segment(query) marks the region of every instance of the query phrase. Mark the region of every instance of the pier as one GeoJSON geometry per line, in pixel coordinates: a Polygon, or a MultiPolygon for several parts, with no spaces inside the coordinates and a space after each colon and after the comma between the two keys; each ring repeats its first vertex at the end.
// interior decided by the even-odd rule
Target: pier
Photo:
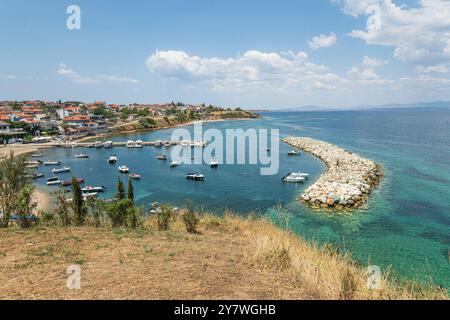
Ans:
{"type": "MultiPolygon", "coordinates": [[[[88,142],[58,142],[36,143],[30,144],[27,146],[42,147],[51,147],[74,148],[105,148],[124,147],[128,147],[128,141],[97,141],[93,142],[92,141],[88,142]]],[[[178,145],[188,146],[195,147],[204,147],[208,144],[203,141],[194,142],[188,141],[179,142],[181,141],[164,141],[158,140],[156,141],[142,141],[140,146],[161,147],[172,147],[178,145]]],[[[130,148],[137,148],[135,145],[130,148]]],[[[137,141],[131,141],[135,143],[137,141]]]]}
{"type": "Polygon", "coordinates": [[[349,208],[354,209],[358,208],[366,202],[370,193],[375,186],[379,185],[382,175],[381,165],[369,160],[361,157],[348,151],[326,142],[309,138],[301,137],[289,137],[281,140],[294,147],[308,152],[322,160],[328,167],[327,171],[310,187],[301,195],[301,200],[315,207],[341,209],[349,208]]]}

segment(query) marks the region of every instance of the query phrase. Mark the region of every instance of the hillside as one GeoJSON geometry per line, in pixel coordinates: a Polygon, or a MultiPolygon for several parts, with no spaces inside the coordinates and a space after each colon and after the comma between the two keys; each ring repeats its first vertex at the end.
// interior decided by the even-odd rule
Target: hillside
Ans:
{"type": "Polygon", "coordinates": [[[192,235],[187,233],[180,218],[173,223],[170,231],[157,231],[155,219],[146,219],[144,229],[136,230],[84,227],[80,228],[38,227],[25,230],[14,228],[0,230],[0,299],[412,299],[421,298],[439,299],[448,298],[439,290],[427,290],[411,284],[399,285],[384,281],[382,291],[369,291],[366,287],[366,275],[357,265],[328,247],[323,249],[310,245],[288,232],[283,231],[265,220],[243,219],[229,215],[222,218],[206,215],[201,218],[200,234],[192,235]],[[66,289],[67,267],[73,264],[81,265],[81,290],[70,290],[66,289]]]}

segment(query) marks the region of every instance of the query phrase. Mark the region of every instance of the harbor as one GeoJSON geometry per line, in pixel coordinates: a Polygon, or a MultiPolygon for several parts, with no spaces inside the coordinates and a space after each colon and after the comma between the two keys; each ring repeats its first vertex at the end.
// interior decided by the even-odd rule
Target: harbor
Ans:
{"type": "Polygon", "coordinates": [[[370,160],[361,157],[348,151],[326,142],[309,138],[301,137],[289,137],[282,140],[286,143],[294,147],[305,151],[324,161],[328,168],[326,172],[311,186],[301,195],[301,200],[315,207],[340,209],[349,208],[355,209],[361,207],[366,201],[373,188],[379,184],[382,176],[381,166],[370,160]]]}

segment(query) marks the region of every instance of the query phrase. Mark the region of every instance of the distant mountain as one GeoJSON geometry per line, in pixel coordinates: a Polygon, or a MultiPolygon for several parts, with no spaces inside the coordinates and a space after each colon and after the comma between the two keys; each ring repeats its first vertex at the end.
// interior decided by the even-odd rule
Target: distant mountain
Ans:
{"type": "Polygon", "coordinates": [[[438,101],[434,102],[427,102],[407,104],[388,104],[372,106],[370,105],[363,105],[345,108],[335,107],[330,106],[326,107],[320,106],[308,105],[300,107],[294,107],[278,109],[262,110],[257,110],[260,112],[298,112],[303,111],[307,112],[322,111],[368,111],[391,110],[420,109],[450,109],[450,101],[438,101]]]}

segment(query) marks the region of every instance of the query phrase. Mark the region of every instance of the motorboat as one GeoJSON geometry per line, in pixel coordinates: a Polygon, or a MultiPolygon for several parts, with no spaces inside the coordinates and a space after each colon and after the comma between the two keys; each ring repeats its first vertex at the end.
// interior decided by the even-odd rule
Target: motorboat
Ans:
{"type": "Polygon", "coordinates": [[[120,173],[129,173],[129,168],[126,166],[120,166],[118,169],[120,173]]]}
{"type": "Polygon", "coordinates": [[[143,141],[141,140],[137,140],[135,143],[135,148],[143,148],[143,141]]]}
{"type": "Polygon", "coordinates": [[[129,148],[135,148],[135,146],[136,146],[134,141],[130,140],[128,142],[127,140],[126,147],[129,148]]]}
{"type": "Polygon", "coordinates": [[[172,144],[170,140],[166,140],[164,143],[164,147],[168,148],[172,146],[172,144]]]}
{"type": "Polygon", "coordinates": [[[170,167],[174,168],[175,167],[179,166],[179,163],[175,161],[172,161],[170,165],[170,167]]]}
{"type": "Polygon", "coordinates": [[[165,155],[160,155],[155,158],[159,160],[166,161],[167,160],[167,156],[165,155]]]}
{"type": "Polygon", "coordinates": [[[89,158],[89,155],[83,154],[78,154],[73,156],[75,157],[73,158],[78,159],[85,159],[89,158]]]}
{"type": "Polygon", "coordinates": [[[27,165],[26,168],[27,169],[36,169],[40,166],[37,164],[29,164],[31,165],[27,165]]]}
{"type": "Polygon", "coordinates": [[[51,186],[52,185],[59,185],[61,182],[58,177],[54,177],[47,179],[47,185],[51,186]]]}
{"type": "Polygon", "coordinates": [[[32,160],[34,161],[26,161],[25,164],[28,165],[38,165],[42,164],[42,161],[36,160],[32,160]]]}
{"type": "Polygon", "coordinates": [[[118,161],[118,157],[114,155],[113,155],[108,159],[108,163],[113,164],[117,163],[118,161]]]}
{"type": "Polygon", "coordinates": [[[113,146],[113,141],[107,141],[103,143],[103,147],[106,148],[113,148],[114,144],[113,146]]]}
{"type": "Polygon", "coordinates": [[[102,142],[100,141],[98,141],[94,143],[94,147],[98,149],[103,148],[104,146],[102,142]]]}
{"type": "Polygon", "coordinates": [[[199,181],[203,181],[205,177],[203,174],[197,173],[190,173],[186,175],[186,179],[190,180],[199,181]]]}
{"type": "Polygon", "coordinates": [[[45,167],[46,166],[50,166],[61,165],[61,162],[59,161],[48,161],[44,162],[45,167]]]}
{"type": "Polygon", "coordinates": [[[292,150],[289,152],[288,151],[288,155],[291,156],[299,156],[301,154],[300,151],[292,150]]]}
{"type": "Polygon", "coordinates": [[[294,173],[295,174],[289,173],[288,175],[282,178],[282,181],[290,183],[301,183],[305,181],[306,179],[306,177],[304,177],[294,173]]]}
{"type": "Polygon", "coordinates": [[[70,172],[71,170],[71,168],[69,167],[62,167],[64,168],[57,169],[53,169],[52,172],[54,174],[59,173],[63,173],[70,172]]]}
{"type": "Polygon", "coordinates": [[[26,177],[32,179],[36,179],[44,177],[44,173],[34,173],[32,174],[26,175],[26,177]]]}
{"type": "Polygon", "coordinates": [[[187,140],[183,140],[181,143],[182,146],[185,147],[189,147],[191,143],[191,142],[187,140]]]}
{"type": "Polygon", "coordinates": [[[310,175],[311,174],[299,172],[293,172],[295,173],[290,173],[290,176],[295,176],[302,177],[306,179],[308,179],[310,175]]]}
{"type": "Polygon", "coordinates": [[[99,193],[93,192],[89,193],[84,193],[83,196],[83,200],[85,201],[91,198],[95,198],[98,194],[99,193]]]}
{"type": "Polygon", "coordinates": [[[82,193],[101,193],[105,191],[105,187],[102,186],[98,187],[87,186],[81,189],[82,193]]]}
{"type": "Polygon", "coordinates": [[[141,179],[141,175],[137,174],[130,174],[129,177],[130,179],[139,180],[141,179]]]}
{"type": "Polygon", "coordinates": [[[43,157],[43,154],[32,154],[31,157],[34,158],[38,158],[43,157]]]}
{"type": "Polygon", "coordinates": [[[162,147],[163,146],[163,142],[161,140],[157,140],[156,142],[155,140],[154,146],[158,148],[162,147]]]}
{"type": "Polygon", "coordinates": [[[216,168],[220,165],[219,164],[216,160],[212,160],[210,164],[211,168],[216,168]]]}

